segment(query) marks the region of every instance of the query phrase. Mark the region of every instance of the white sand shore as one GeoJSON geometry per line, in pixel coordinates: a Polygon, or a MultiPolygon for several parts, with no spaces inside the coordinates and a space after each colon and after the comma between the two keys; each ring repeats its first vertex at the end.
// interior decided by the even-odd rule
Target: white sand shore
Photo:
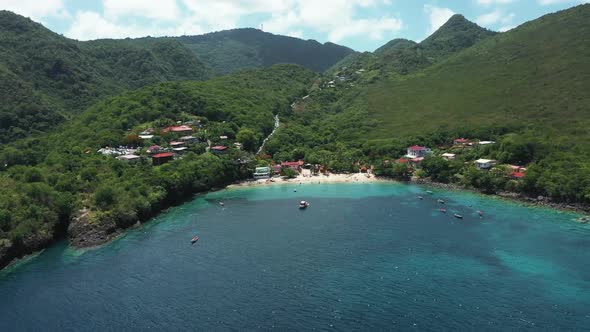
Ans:
{"type": "Polygon", "coordinates": [[[275,177],[271,179],[250,180],[241,182],[227,186],[230,188],[234,187],[253,186],[273,185],[280,184],[317,184],[340,183],[362,183],[385,182],[390,182],[391,180],[376,177],[372,174],[362,173],[356,173],[346,174],[332,173],[313,176],[310,174],[309,170],[303,170],[302,174],[301,174],[295,178],[289,179],[284,179],[280,177],[275,177]]]}

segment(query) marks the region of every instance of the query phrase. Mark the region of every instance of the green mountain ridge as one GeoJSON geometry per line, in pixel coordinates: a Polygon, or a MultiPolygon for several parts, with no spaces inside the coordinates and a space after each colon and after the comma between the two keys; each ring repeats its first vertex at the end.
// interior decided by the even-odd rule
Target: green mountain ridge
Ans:
{"type": "Polygon", "coordinates": [[[227,74],[241,69],[266,67],[280,63],[294,63],[318,72],[323,72],[341,59],[354,52],[352,49],[329,42],[322,44],[314,40],[302,40],[297,38],[272,34],[251,28],[242,28],[210,33],[197,36],[191,36],[171,37],[185,45],[212,67],[215,74],[227,74]]]}
{"type": "Polygon", "coordinates": [[[91,105],[102,97],[112,96],[126,90],[133,89],[160,82],[173,81],[200,80],[245,69],[267,67],[279,63],[296,63],[317,71],[323,70],[354,51],[331,43],[321,44],[315,41],[304,41],[299,39],[265,33],[255,29],[239,29],[196,36],[126,39],[116,40],[110,39],[81,42],[69,39],[50,31],[38,23],[8,11],[0,11],[0,72],[5,88],[0,93],[0,98],[4,101],[0,108],[0,144],[45,131],[91,105]]]}

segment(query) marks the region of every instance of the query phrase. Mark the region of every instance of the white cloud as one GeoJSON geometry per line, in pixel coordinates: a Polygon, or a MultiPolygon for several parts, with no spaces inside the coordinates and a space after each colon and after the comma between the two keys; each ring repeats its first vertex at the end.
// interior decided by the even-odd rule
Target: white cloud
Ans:
{"type": "Polygon", "coordinates": [[[495,10],[491,12],[477,17],[475,21],[476,21],[477,24],[486,26],[494,24],[500,21],[503,15],[502,11],[500,10],[495,10]]]}
{"type": "Polygon", "coordinates": [[[282,0],[172,0],[158,1],[136,0],[103,0],[104,13],[90,12],[77,13],[72,25],[66,35],[80,39],[126,37],[142,36],[149,34],[154,36],[167,34],[171,31],[178,31],[193,34],[205,27],[208,31],[228,29],[239,27],[245,17],[262,17],[263,30],[275,33],[286,34],[303,38],[305,31],[312,30],[325,35],[330,41],[337,42],[349,37],[362,36],[372,39],[382,39],[386,33],[399,31],[403,26],[402,20],[392,15],[384,15],[380,17],[362,17],[361,13],[363,9],[374,11],[385,5],[390,4],[392,0],[282,0]],[[137,24],[145,22],[139,18],[150,18],[150,26],[137,24]],[[179,28],[164,28],[172,25],[179,26],[179,28]],[[189,31],[181,27],[190,27],[189,31]]]}
{"type": "Polygon", "coordinates": [[[448,8],[437,7],[432,5],[424,5],[424,10],[428,16],[430,25],[429,33],[433,33],[445,23],[449,20],[449,18],[455,14],[455,12],[448,8]]]}
{"type": "Polygon", "coordinates": [[[156,1],[138,0],[104,0],[103,3],[104,12],[106,17],[138,16],[153,19],[164,19],[171,20],[177,18],[180,14],[180,13],[176,0],[160,0],[156,1]]]}
{"type": "Polygon", "coordinates": [[[206,31],[200,26],[187,21],[173,27],[140,26],[135,24],[118,24],[107,19],[98,13],[89,11],[79,12],[75,15],[74,21],[66,33],[67,37],[80,40],[88,40],[106,38],[123,38],[128,37],[132,38],[148,36],[173,36],[186,34],[189,35],[200,34],[206,31]]]}
{"type": "Polygon", "coordinates": [[[515,16],[514,13],[505,14],[502,10],[497,9],[493,11],[483,15],[479,16],[475,20],[477,24],[484,26],[489,26],[502,23],[503,27],[512,26],[512,22],[515,16]]]}
{"type": "Polygon", "coordinates": [[[64,5],[63,0],[2,0],[0,4],[0,9],[9,10],[21,15],[29,17],[36,21],[41,21],[45,18],[50,17],[66,18],[70,16],[64,5]]]}
{"type": "Polygon", "coordinates": [[[511,3],[515,1],[516,0],[477,0],[477,3],[481,5],[499,5],[511,3]]]}

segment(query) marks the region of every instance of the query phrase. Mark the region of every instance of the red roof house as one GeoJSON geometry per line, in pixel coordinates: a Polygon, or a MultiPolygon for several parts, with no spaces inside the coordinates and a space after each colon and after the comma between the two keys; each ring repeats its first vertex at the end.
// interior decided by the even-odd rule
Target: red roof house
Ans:
{"type": "Polygon", "coordinates": [[[458,138],[454,140],[454,144],[466,144],[470,143],[470,140],[465,138],[458,138]]]}
{"type": "Polygon", "coordinates": [[[294,161],[282,162],[281,165],[283,167],[288,167],[293,169],[297,171],[304,165],[304,161],[300,161],[302,160],[298,161],[294,161]]]}
{"type": "Polygon", "coordinates": [[[214,146],[210,149],[213,153],[220,154],[225,152],[229,149],[228,148],[227,146],[214,146]]]}
{"type": "Polygon", "coordinates": [[[157,145],[152,145],[154,146],[149,147],[147,151],[148,153],[152,154],[160,152],[162,149],[163,148],[157,145]]]}
{"type": "Polygon", "coordinates": [[[422,146],[415,145],[407,148],[407,154],[406,156],[410,158],[424,157],[429,154],[432,153],[432,149],[422,146]]]}
{"type": "Polygon", "coordinates": [[[193,131],[192,127],[185,125],[182,125],[178,126],[171,126],[163,129],[162,131],[165,132],[184,133],[192,132],[193,131]]]}
{"type": "Polygon", "coordinates": [[[174,153],[168,152],[162,152],[164,153],[159,153],[152,156],[152,163],[155,165],[160,165],[166,163],[170,161],[174,158],[174,153]]]}
{"type": "Polygon", "coordinates": [[[514,172],[510,175],[514,178],[517,179],[521,179],[525,177],[526,175],[525,173],[521,172],[514,172]]]}

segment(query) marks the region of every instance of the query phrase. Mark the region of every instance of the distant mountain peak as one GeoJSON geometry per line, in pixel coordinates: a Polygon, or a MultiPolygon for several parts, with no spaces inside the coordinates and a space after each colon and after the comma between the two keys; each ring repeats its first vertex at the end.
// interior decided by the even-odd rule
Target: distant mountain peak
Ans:
{"type": "Polygon", "coordinates": [[[438,41],[446,41],[461,38],[466,38],[470,40],[478,41],[480,40],[496,34],[497,33],[479,26],[475,23],[470,21],[460,14],[455,14],[449,18],[449,20],[421,43],[422,45],[438,41]]]}

